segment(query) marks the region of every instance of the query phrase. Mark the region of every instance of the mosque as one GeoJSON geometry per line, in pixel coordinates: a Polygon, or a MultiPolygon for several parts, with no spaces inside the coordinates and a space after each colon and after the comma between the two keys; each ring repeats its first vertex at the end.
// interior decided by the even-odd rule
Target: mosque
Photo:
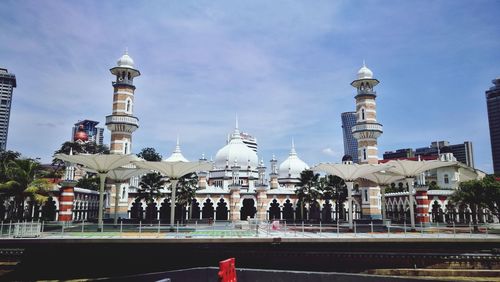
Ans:
{"type": "MultiPolygon", "coordinates": [[[[264,160],[258,158],[254,142],[246,142],[247,135],[241,132],[236,119],[235,128],[225,144],[216,152],[212,170],[197,172],[198,182],[195,199],[188,207],[176,207],[176,220],[221,220],[238,221],[252,218],[260,220],[278,219],[291,221],[296,220],[322,221],[345,220],[347,203],[337,208],[334,201],[320,200],[315,204],[305,205],[302,212],[295,192],[302,171],[309,169],[309,165],[301,160],[292,140],[288,157],[280,162],[273,156],[269,163],[269,175],[264,160]]],[[[111,134],[110,150],[112,154],[131,154],[132,134],[139,126],[139,119],[133,115],[135,86],[134,79],[140,76],[140,72],[135,68],[133,59],[126,52],[110,71],[115,76],[112,113],[106,117],[106,125],[111,134]]],[[[360,164],[379,164],[377,139],[383,132],[383,126],[377,121],[376,100],[377,95],[373,88],[380,82],[373,76],[372,71],[363,63],[351,85],[356,89],[355,101],[356,123],[352,129],[353,135],[358,141],[358,159],[360,164]]],[[[132,178],[128,183],[116,183],[109,185],[106,207],[106,212],[109,216],[114,213],[115,196],[119,197],[117,214],[122,218],[127,218],[139,220],[157,220],[168,221],[170,217],[170,202],[168,197],[159,199],[152,204],[148,204],[138,199],[138,178],[132,178]]],[[[359,188],[353,194],[354,219],[361,218],[369,220],[381,219],[381,198],[380,187],[372,182],[362,180],[357,183],[359,188]]],[[[408,207],[407,194],[386,195],[387,203],[386,209],[392,215],[399,217],[400,213],[395,213],[401,204],[403,217],[408,207]]],[[[179,138],[172,154],[162,161],[171,162],[188,162],[182,153],[179,138]]],[[[417,203],[420,207],[427,206],[429,214],[432,211],[428,204],[427,194],[418,194],[417,203]]],[[[446,173],[456,175],[471,173],[469,169],[462,166],[446,173]]],[[[443,194],[437,193],[436,198],[446,202],[449,191],[443,194]]],[[[65,207],[66,214],[70,213],[69,207],[65,207]]],[[[169,194],[169,189],[165,188],[164,193],[169,194]]],[[[349,159],[347,155],[344,160],[349,159]]]]}

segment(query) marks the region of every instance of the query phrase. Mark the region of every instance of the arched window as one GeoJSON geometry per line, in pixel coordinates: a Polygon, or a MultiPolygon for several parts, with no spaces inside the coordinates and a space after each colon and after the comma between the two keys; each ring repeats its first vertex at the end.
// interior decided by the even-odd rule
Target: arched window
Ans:
{"type": "Polygon", "coordinates": [[[363,160],[366,160],[367,158],[366,148],[363,148],[363,160]]]}
{"type": "Polygon", "coordinates": [[[129,99],[127,99],[126,106],[126,111],[127,113],[131,113],[132,109],[132,107],[131,100],[129,99]]]}
{"type": "Polygon", "coordinates": [[[365,120],[365,109],[362,109],[361,112],[361,120],[365,120]]]}
{"type": "Polygon", "coordinates": [[[368,191],[366,188],[364,191],[364,195],[365,201],[368,201],[368,191]]]}
{"type": "Polygon", "coordinates": [[[449,184],[449,178],[448,174],[445,174],[444,177],[444,182],[445,184],[449,184]]]}
{"type": "Polygon", "coordinates": [[[125,71],[122,71],[122,77],[124,80],[125,76],[125,71]]]}
{"type": "Polygon", "coordinates": [[[128,74],[128,80],[131,80],[131,75],[129,71],[128,74]]]}
{"type": "Polygon", "coordinates": [[[125,142],[124,145],[124,153],[125,155],[128,154],[128,144],[129,146],[128,142],[125,142]]]}

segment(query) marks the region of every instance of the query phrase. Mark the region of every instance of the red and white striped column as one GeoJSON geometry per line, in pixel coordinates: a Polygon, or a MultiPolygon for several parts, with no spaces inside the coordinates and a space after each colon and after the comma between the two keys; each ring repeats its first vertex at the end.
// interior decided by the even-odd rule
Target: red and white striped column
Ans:
{"type": "Polygon", "coordinates": [[[416,190],[416,195],[415,195],[417,207],[417,211],[416,220],[418,224],[422,223],[424,225],[429,225],[430,223],[429,210],[429,201],[427,193],[428,189],[428,187],[418,187],[414,190],[416,190]]]}
{"type": "Polygon", "coordinates": [[[61,186],[59,198],[59,212],[58,221],[72,221],[73,207],[75,195],[74,194],[74,188],[77,182],[75,181],[61,181],[61,186]]]}

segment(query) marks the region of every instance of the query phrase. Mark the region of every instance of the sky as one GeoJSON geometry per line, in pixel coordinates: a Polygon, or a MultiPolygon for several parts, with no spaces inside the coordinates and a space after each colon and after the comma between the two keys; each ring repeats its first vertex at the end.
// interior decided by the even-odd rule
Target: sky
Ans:
{"type": "MultiPolygon", "coordinates": [[[[134,112],[141,126],[133,135],[133,152],[152,146],[166,158],[174,149],[178,134],[185,158],[196,161],[203,153],[208,159],[226,144],[227,135],[233,131],[237,114],[240,129],[258,138],[259,156],[267,165],[273,154],[281,161],[288,156],[293,137],[299,157],[311,165],[321,162],[340,162],[344,153],[340,114],[355,109],[355,89],[350,85],[364,60],[380,83],[377,87],[377,119],[384,127],[384,134],[378,139],[380,159],[385,151],[429,146],[432,141],[446,140],[453,144],[473,141],[476,168],[492,173],[492,164],[485,96],[485,90],[492,86],[491,80],[500,75],[500,25],[498,21],[499,0],[406,1],[147,1],[0,1],[0,65],[16,75],[17,87],[14,91],[7,149],[20,151],[26,157],[40,157],[43,162],[50,162],[54,151],[70,139],[73,123],[85,119],[97,120],[103,127],[105,118],[112,111],[113,77],[109,71],[127,48],[141,74],[134,82],[136,86],[134,112]]],[[[104,142],[109,144],[110,136],[106,128],[104,142]]]]}

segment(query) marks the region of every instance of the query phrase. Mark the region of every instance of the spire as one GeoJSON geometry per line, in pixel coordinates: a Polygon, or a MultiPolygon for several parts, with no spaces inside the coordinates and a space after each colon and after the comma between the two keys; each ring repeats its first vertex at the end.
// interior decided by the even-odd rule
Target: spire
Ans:
{"type": "Polygon", "coordinates": [[[181,153],[179,138],[179,135],[177,135],[176,143],[176,147],[175,148],[174,153],[181,153]]]}
{"type": "Polygon", "coordinates": [[[365,60],[364,58],[363,61],[363,67],[366,67],[365,60]]]}
{"type": "Polygon", "coordinates": [[[236,114],[235,123],[235,128],[233,133],[231,137],[231,141],[233,139],[241,139],[239,128],[238,116],[236,114]]]}
{"type": "Polygon", "coordinates": [[[291,146],[291,150],[289,155],[292,156],[297,155],[295,148],[294,141],[293,137],[292,139],[291,146]]]}
{"type": "Polygon", "coordinates": [[[125,49],[124,54],[127,55],[128,55],[128,47],[125,47],[125,49]]]}

